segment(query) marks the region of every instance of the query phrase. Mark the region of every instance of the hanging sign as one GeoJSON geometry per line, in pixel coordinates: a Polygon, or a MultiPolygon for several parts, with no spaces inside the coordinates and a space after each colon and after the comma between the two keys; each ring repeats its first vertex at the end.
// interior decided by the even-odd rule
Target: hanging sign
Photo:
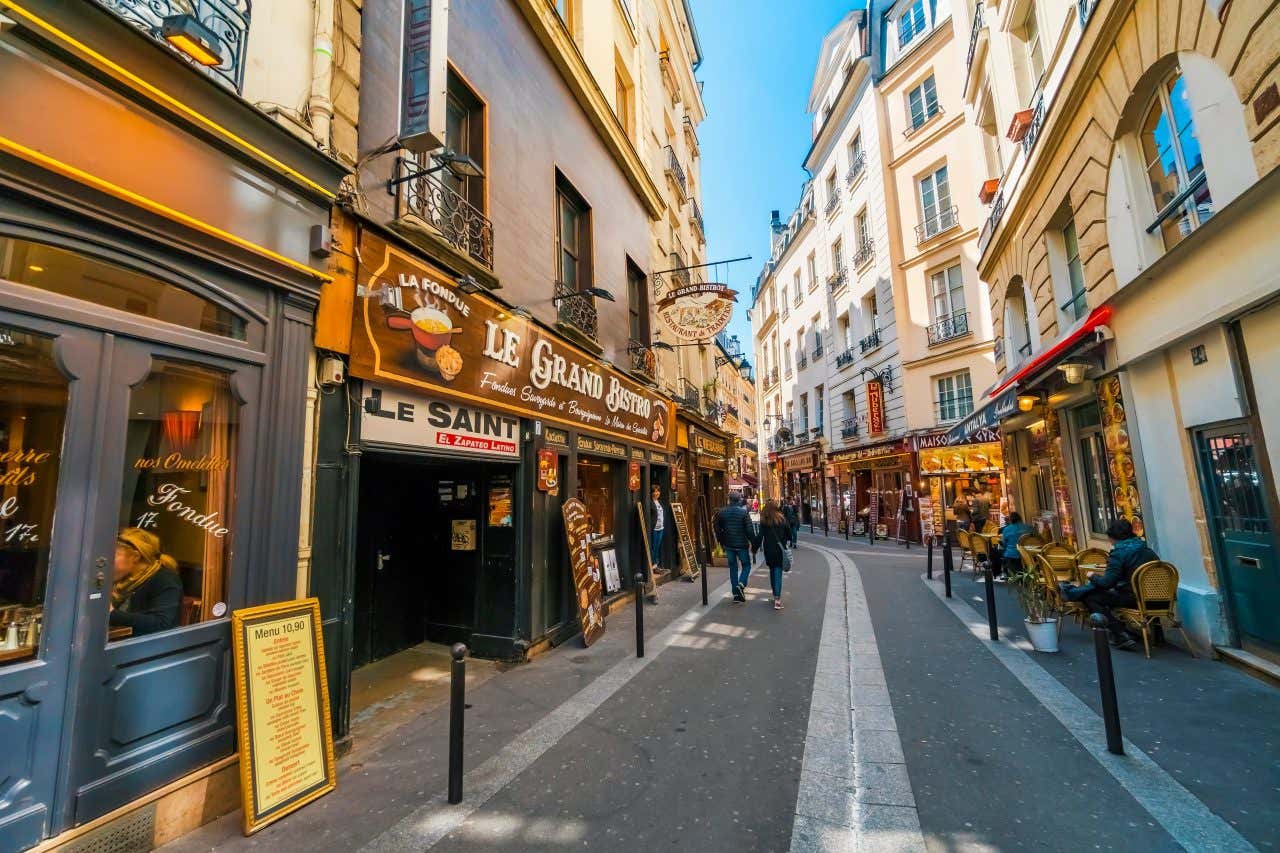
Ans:
{"type": "Polygon", "coordinates": [[[311,598],[242,609],[232,612],[233,657],[244,830],[247,836],[336,788],[336,774],[319,602],[311,598]]]}
{"type": "Polygon", "coordinates": [[[558,453],[554,449],[545,448],[538,450],[537,489],[543,492],[552,492],[558,489],[559,463],[558,453]]]}
{"type": "Polygon", "coordinates": [[[409,150],[425,153],[445,145],[446,132],[448,3],[444,0],[404,0],[403,39],[400,74],[400,125],[398,139],[401,146],[409,150]]]}
{"type": "Polygon", "coordinates": [[[687,342],[709,341],[726,328],[731,319],[737,294],[726,285],[707,282],[692,284],[681,284],[682,279],[672,276],[654,276],[657,301],[657,314],[668,329],[680,339],[687,342]]]}
{"type": "Polygon", "coordinates": [[[885,408],[882,383],[876,380],[866,382],[866,388],[868,419],[868,430],[870,434],[879,434],[885,432],[885,408]]]}
{"type": "Polygon", "coordinates": [[[682,503],[673,501],[670,505],[677,533],[681,564],[682,574],[695,575],[700,571],[700,567],[689,528],[687,517],[682,503]]]}
{"type": "Polygon", "coordinates": [[[590,430],[617,439],[665,450],[669,447],[674,427],[674,406],[654,390],[609,367],[545,329],[478,294],[465,294],[457,288],[454,277],[391,245],[368,230],[360,239],[357,298],[353,318],[351,375],[361,378],[402,385],[513,414],[590,430]]]}
{"type": "Polygon", "coordinates": [[[589,543],[591,528],[590,516],[584,503],[576,498],[571,498],[562,504],[562,512],[583,639],[586,646],[592,645],[604,631],[604,613],[602,604],[601,577],[598,557],[592,553],[589,543]]]}

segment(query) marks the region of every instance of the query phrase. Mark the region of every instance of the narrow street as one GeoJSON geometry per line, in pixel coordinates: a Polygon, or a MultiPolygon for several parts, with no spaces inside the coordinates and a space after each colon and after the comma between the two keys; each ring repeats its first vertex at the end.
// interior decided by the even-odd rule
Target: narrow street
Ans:
{"type": "Polygon", "coordinates": [[[1032,655],[1018,633],[1016,604],[999,589],[1003,643],[987,642],[982,585],[956,572],[951,602],[924,580],[924,551],[804,535],[795,568],[786,578],[786,611],[773,612],[763,571],[755,571],[747,605],[732,604],[722,569],[713,570],[710,608],[702,609],[697,583],[664,585],[658,605],[646,607],[646,658],[635,659],[633,609],[613,614],[604,637],[588,651],[576,639],[529,664],[492,675],[468,695],[465,797],[458,807],[445,804],[446,708],[429,708],[377,738],[357,724],[354,750],[340,762],[338,789],[312,806],[246,839],[236,812],[162,849],[176,851],[219,849],[507,851],[614,850],[780,851],[855,850],[1271,850],[1280,834],[1275,798],[1280,787],[1280,743],[1273,737],[1250,742],[1242,733],[1274,731],[1280,693],[1219,662],[1193,659],[1175,646],[1160,647],[1149,662],[1139,652],[1114,655],[1127,756],[1106,754],[1090,637],[1074,624],[1065,625],[1059,655],[1032,655]],[[1173,676],[1198,688],[1174,697],[1173,676]]]}

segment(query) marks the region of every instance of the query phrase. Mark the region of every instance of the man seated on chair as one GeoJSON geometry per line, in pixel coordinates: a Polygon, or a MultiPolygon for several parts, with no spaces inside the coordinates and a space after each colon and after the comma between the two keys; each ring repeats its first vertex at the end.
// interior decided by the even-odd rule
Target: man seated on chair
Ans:
{"type": "Polygon", "coordinates": [[[1081,586],[1064,588],[1064,596],[1070,600],[1081,602],[1092,613],[1105,615],[1114,647],[1127,650],[1136,648],[1138,638],[1118,619],[1112,613],[1112,608],[1131,608],[1136,606],[1136,599],[1130,584],[1133,573],[1140,565],[1160,559],[1143,539],[1137,536],[1128,520],[1121,518],[1112,522],[1107,529],[1108,538],[1114,543],[1104,572],[1090,574],[1088,583],[1081,586]]]}
{"type": "Polygon", "coordinates": [[[1036,532],[1034,528],[1023,521],[1021,516],[1017,511],[1012,511],[1006,517],[1007,523],[1000,531],[1002,546],[1001,552],[1002,560],[998,562],[993,561],[992,565],[993,571],[998,577],[1007,577],[1020,573],[1022,562],[1018,549],[1018,543],[1022,536],[1036,532]]]}

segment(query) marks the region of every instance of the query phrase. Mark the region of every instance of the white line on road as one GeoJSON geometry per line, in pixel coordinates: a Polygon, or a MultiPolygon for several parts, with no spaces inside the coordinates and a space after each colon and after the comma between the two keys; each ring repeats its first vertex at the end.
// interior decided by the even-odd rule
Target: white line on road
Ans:
{"type": "Polygon", "coordinates": [[[857,567],[846,554],[807,542],[805,546],[825,555],[830,569],[826,602],[790,850],[794,853],[845,853],[849,851],[925,851],[925,845],[867,603],[857,567]]]}
{"type": "Polygon", "coordinates": [[[1100,717],[1064,685],[1007,637],[997,642],[990,641],[987,623],[968,605],[955,599],[946,599],[939,583],[921,576],[922,580],[969,630],[1135,799],[1186,850],[1240,851],[1244,853],[1257,853],[1255,847],[1129,740],[1124,740],[1125,756],[1116,756],[1106,750],[1103,736],[1104,726],[1100,717]]]}
{"type": "MultiPolygon", "coordinates": [[[[625,658],[542,718],[516,740],[464,777],[465,800],[459,805],[448,805],[445,796],[436,796],[389,828],[362,849],[368,851],[427,850],[465,823],[468,818],[515,779],[647,666],[679,636],[691,631],[702,618],[712,612],[716,605],[704,608],[699,600],[657,635],[646,640],[646,658],[625,658]]],[[[709,600],[720,601],[730,590],[726,581],[710,593],[709,600]]]]}

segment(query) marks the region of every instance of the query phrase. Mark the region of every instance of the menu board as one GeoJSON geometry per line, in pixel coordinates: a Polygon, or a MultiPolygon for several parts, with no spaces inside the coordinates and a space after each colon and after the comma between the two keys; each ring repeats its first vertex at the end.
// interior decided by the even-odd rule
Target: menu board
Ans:
{"type": "Polygon", "coordinates": [[[589,648],[604,631],[604,612],[602,602],[601,575],[598,558],[593,554],[589,544],[591,529],[590,516],[584,503],[575,497],[563,502],[562,511],[574,585],[584,643],[589,648]]]}
{"type": "Polygon", "coordinates": [[[603,570],[606,592],[611,594],[617,592],[621,589],[621,578],[617,558],[616,548],[606,548],[599,551],[599,557],[603,565],[603,570]]]}
{"type": "Polygon", "coordinates": [[[935,528],[934,510],[932,497],[922,495],[917,498],[922,540],[927,542],[936,535],[935,528]]]}
{"type": "Polygon", "coordinates": [[[1100,412],[1115,507],[1121,516],[1129,520],[1138,536],[1145,535],[1142,508],[1137,486],[1136,468],[1128,430],[1121,383],[1118,375],[1111,375],[1097,383],[1097,394],[1100,412]]]}
{"type": "Polygon", "coordinates": [[[318,599],[310,598],[238,610],[232,613],[232,626],[244,834],[251,834],[336,788],[336,774],[328,692],[318,599]]]}
{"type": "Polygon", "coordinates": [[[677,533],[682,569],[685,574],[696,575],[700,569],[683,504],[679,502],[672,502],[670,506],[677,533]]]}

